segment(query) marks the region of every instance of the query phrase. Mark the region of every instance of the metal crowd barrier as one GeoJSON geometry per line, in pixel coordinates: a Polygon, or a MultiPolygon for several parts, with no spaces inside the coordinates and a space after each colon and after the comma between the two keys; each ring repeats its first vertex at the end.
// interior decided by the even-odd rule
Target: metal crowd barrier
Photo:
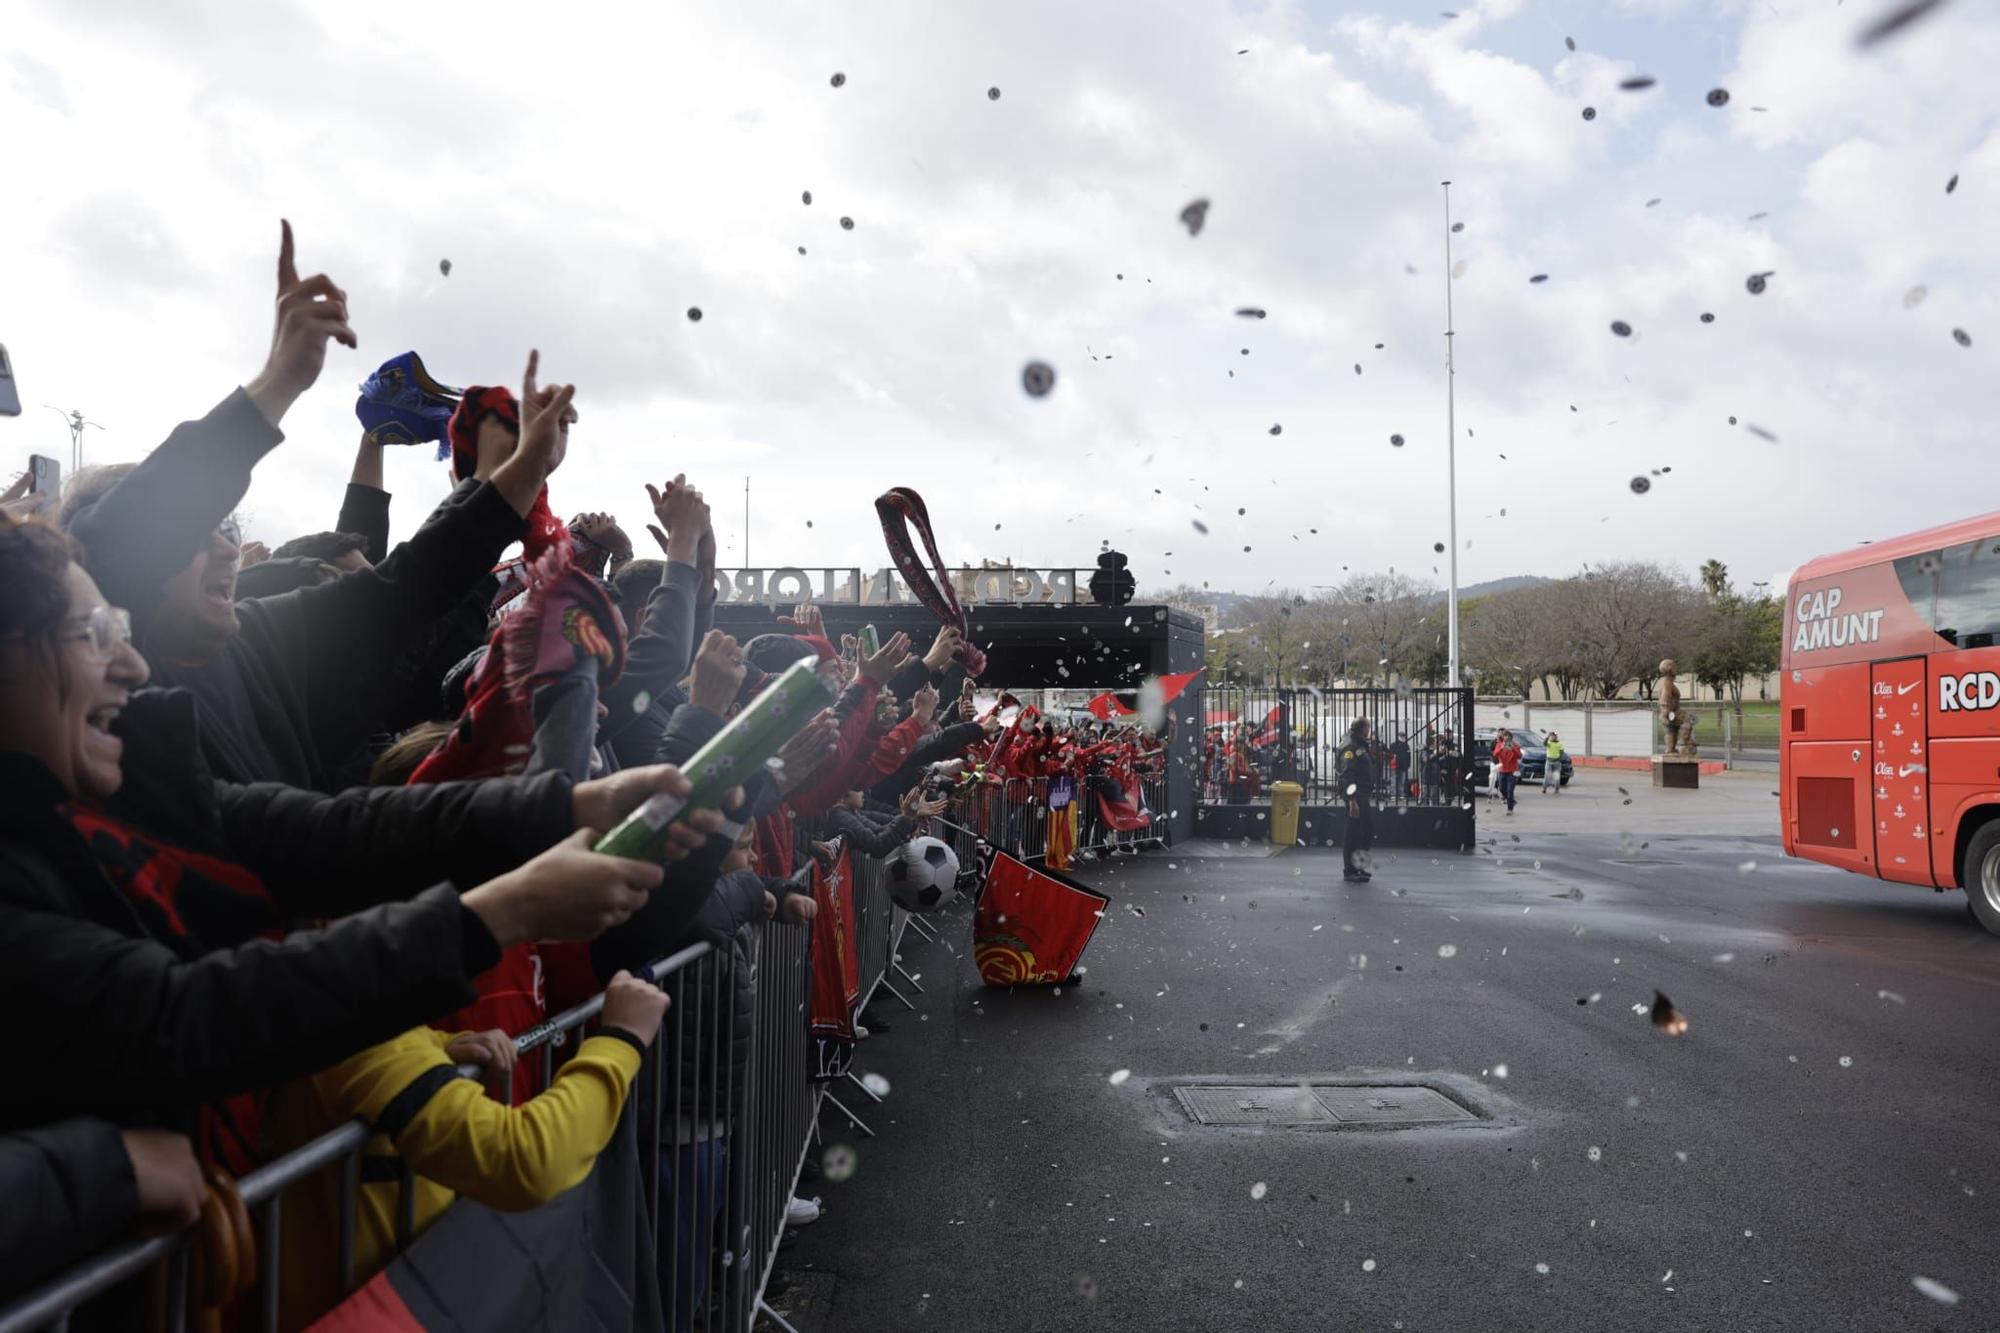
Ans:
{"type": "MultiPolygon", "coordinates": [[[[947,837],[963,866],[973,866],[977,843],[982,840],[1025,860],[1038,860],[1047,856],[1050,778],[1036,777],[983,784],[953,797],[947,837]]],[[[1167,816],[1167,785],[1165,773],[1141,774],[1141,806],[1154,816],[1151,827],[1120,832],[1105,823],[1088,783],[1079,784],[1073,798],[1077,806],[1077,836],[1073,853],[1117,851],[1162,843],[1167,816]]]]}
{"type": "MultiPolygon", "coordinates": [[[[808,1079],[811,929],[772,923],[757,933],[743,957],[699,943],[649,965],[651,978],[669,992],[671,1003],[630,1095],[641,1100],[641,1157],[669,1328],[748,1330],[759,1315],[788,1327],[762,1300],[825,1090],[808,1079]],[[740,1054],[735,993],[739,967],[750,971],[756,1000],[740,1054]]],[[[236,1328],[275,1331],[280,1320],[281,1199],[289,1187],[324,1169],[339,1169],[339,1265],[343,1296],[356,1288],[354,1232],[361,1148],[375,1135],[358,1120],[345,1124],[256,1170],[236,1183],[257,1232],[257,1285],[237,1303],[236,1328]]],[[[192,1228],[173,1235],[120,1243],[0,1309],[0,1333],[65,1330],[77,1309],[164,1262],[166,1299],[159,1324],[171,1333],[187,1328],[192,1228]]],[[[859,857],[855,899],[864,1004],[894,969],[907,915],[890,900],[880,861],[859,857]]],[[[602,1012],[602,994],[520,1033],[517,1054],[541,1060],[545,1086],[575,1032],[602,1012]]],[[[399,1249],[414,1237],[414,1174],[403,1168],[398,1215],[399,1249]]],[[[480,1077],[478,1066],[461,1066],[460,1077],[480,1077]]]]}

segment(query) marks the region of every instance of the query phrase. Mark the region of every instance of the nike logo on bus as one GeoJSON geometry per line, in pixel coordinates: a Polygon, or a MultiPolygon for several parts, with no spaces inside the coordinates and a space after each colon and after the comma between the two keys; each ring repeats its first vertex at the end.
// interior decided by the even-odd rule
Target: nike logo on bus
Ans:
{"type": "Polygon", "coordinates": [[[1907,764],[1902,766],[1898,775],[1900,777],[1904,777],[1914,773],[1926,772],[1925,764],[1907,764]]]}
{"type": "Polygon", "coordinates": [[[1920,681],[1904,684],[1899,686],[1897,692],[1899,696],[1908,694],[1912,690],[1917,688],[1923,683],[1920,681]]]}

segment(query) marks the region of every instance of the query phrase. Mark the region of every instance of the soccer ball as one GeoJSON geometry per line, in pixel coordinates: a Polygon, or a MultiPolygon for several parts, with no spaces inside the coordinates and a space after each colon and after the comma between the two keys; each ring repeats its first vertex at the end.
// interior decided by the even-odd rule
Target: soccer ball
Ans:
{"type": "Polygon", "coordinates": [[[957,896],[958,859],[951,847],[937,838],[925,836],[913,839],[888,861],[886,867],[890,896],[900,906],[909,912],[931,912],[941,910],[957,896]]]}

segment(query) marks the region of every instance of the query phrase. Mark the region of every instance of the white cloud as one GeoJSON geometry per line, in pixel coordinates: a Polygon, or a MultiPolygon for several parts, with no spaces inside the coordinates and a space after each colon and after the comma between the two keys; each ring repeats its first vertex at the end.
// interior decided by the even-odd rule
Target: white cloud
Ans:
{"type": "MultiPolygon", "coordinates": [[[[337,351],[245,506],[270,540],[330,523],[352,450],[351,387],[379,360],[413,346],[447,380],[513,382],[528,345],[579,386],[584,422],[554,493],[559,510],[612,508],[638,531],[643,482],[686,470],[711,491],[726,556],[741,549],[742,477],[752,475],[753,556],[811,563],[881,563],[870,499],[892,483],[925,490],[951,558],[1086,564],[1110,538],[1147,583],[1187,578],[1242,589],[1332,582],[1342,565],[1430,573],[1443,529],[1441,179],[1455,180],[1459,384],[1462,574],[1466,581],[1632,555],[1778,569],[1849,541],[1954,517],[1966,504],[1883,472],[1899,456],[1910,481],[1981,467],[1996,410],[1986,321],[1997,275],[1981,227],[2000,167],[1992,80],[2000,20],[1963,4],[1869,56],[1851,46],[1859,15],[1807,7],[1632,5],[1594,17],[1571,55],[1540,12],[1510,0],[1414,23],[1386,5],[1327,23],[1290,6],[1249,13],[1208,2],[954,6],[596,7],[558,23],[528,5],[403,7],[381,1],[328,8],[177,3],[30,7],[0,35],[0,116],[11,126],[10,207],[0,214],[0,325],[32,416],[0,427],[8,463],[65,443],[43,401],[81,407],[113,428],[89,448],[131,458],[253,371],[263,352],[277,217],[298,227],[302,259],[349,289],[363,351],[337,351]],[[1030,356],[1058,367],[1056,393],[1030,401],[1017,380],[1030,356]],[[1196,195],[1214,202],[1198,240],[1175,217],[1196,195]],[[1726,425],[1729,414],[1778,432],[1775,446],[1726,425]],[[1736,94],[1720,113],[1700,100],[1711,78],[1736,94]],[[1616,90],[1635,71],[1662,79],[1643,96],[1616,90]],[[1900,295],[1920,281],[1932,299],[1905,312],[1900,295]],[[1625,483],[1669,466],[1643,499],[1625,483]],[[1743,278],[1777,270],[1762,298],[1743,278]]],[[[391,460],[401,532],[443,484],[427,449],[391,460]]]]}

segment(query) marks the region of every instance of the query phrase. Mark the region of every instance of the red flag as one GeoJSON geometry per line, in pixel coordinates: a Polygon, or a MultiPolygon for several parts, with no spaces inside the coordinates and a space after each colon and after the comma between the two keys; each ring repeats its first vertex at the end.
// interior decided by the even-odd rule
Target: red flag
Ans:
{"type": "Polygon", "coordinates": [[[1157,681],[1162,689],[1162,703],[1170,703],[1179,697],[1198,676],[1206,669],[1202,668],[1191,672],[1160,676],[1157,681]]]}
{"type": "Polygon", "coordinates": [[[1151,816],[1140,807],[1137,786],[1126,787],[1115,779],[1096,787],[1096,797],[1100,814],[1106,824],[1118,832],[1129,832],[1150,827],[1151,816]]]}
{"type": "Polygon", "coordinates": [[[1129,715],[1137,711],[1119,700],[1114,692],[1107,691],[1091,699],[1086,705],[1087,710],[1102,721],[1109,721],[1113,715],[1129,715]]]}
{"type": "Polygon", "coordinates": [[[831,872],[815,859],[809,876],[817,911],[813,923],[813,953],[810,1031],[818,1050],[818,1077],[839,1078],[844,1071],[855,1040],[854,1007],[859,999],[859,964],[849,850],[843,845],[831,872]]]}
{"type": "Polygon", "coordinates": [[[983,984],[994,987],[1030,984],[1060,985],[1074,973],[1110,899],[1060,874],[1033,867],[1007,853],[994,850],[974,921],[974,953],[983,984]]]}
{"type": "Polygon", "coordinates": [[[1256,734],[1251,739],[1249,743],[1252,747],[1263,748],[1276,743],[1280,737],[1279,726],[1282,710],[1281,706],[1273,706],[1256,734]]]}

